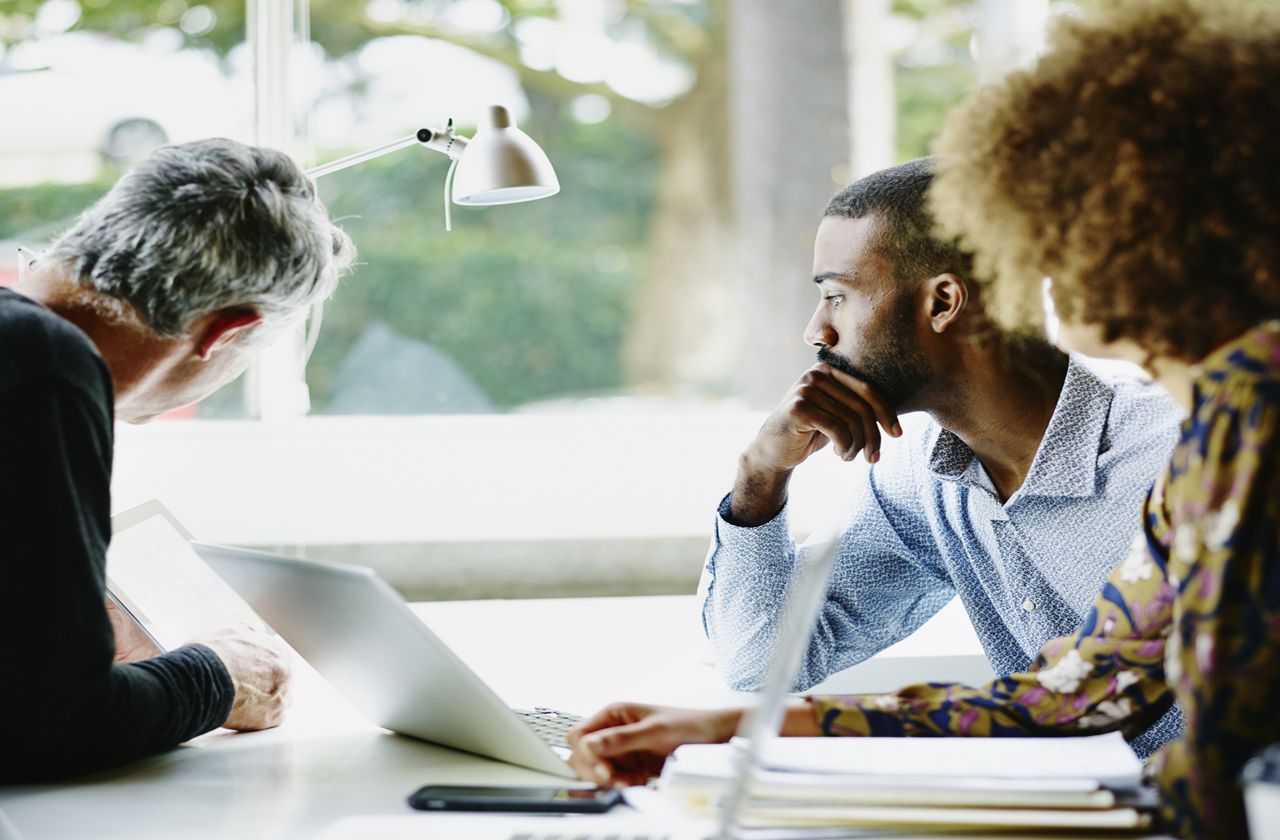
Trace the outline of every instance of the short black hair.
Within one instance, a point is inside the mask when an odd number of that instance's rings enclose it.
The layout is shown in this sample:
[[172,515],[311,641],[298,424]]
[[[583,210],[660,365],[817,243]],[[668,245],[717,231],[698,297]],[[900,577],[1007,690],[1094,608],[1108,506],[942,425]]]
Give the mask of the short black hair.
[[896,280],[902,283],[925,279],[946,273],[957,275],[969,286],[971,294],[977,291],[972,278],[972,256],[960,248],[955,241],[937,238],[925,198],[933,181],[936,160],[929,156],[875,172],[842,189],[829,202],[823,215],[854,219],[874,216],[883,222],[876,250],[891,262]]

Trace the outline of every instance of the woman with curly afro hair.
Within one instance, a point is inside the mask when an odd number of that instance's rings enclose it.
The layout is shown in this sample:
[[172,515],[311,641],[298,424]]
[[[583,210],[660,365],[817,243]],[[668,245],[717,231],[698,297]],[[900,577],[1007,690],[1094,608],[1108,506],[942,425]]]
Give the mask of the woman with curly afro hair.
[[[1118,647],[1089,656],[1082,646],[1100,628],[1087,625],[1076,638],[1046,648],[1047,659],[1076,693],[1105,677],[1115,681],[1098,695],[1119,728],[1153,700],[1171,694],[1186,714],[1186,735],[1151,761],[1176,828],[1193,837],[1245,837],[1237,774],[1250,755],[1280,738],[1280,324],[1280,10],[1253,3],[1127,0],[1096,16],[1062,22],[1040,64],[975,94],[952,114],[936,148],[942,160],[931,202],[943,228],[973,249],[993,313],[1010,326],[1037,329],[1044,323],[1044,277],[1061,324],[1059,342],[1084,353],[1124,357],[1144,365],[1190,411],[1170,466],[1147,502],[1146,538],[1112,576],[1114,607],[1140,619],[1117,622],[1108,636],[1151,644],[1148,667],[1125,670],[1105,661]],[[1097,617],[1108,621],[1105,590]]]
[[[981,737],[1092,734],[1118,730],[1133,738],[1178,702],[1186,717],[1186,735],[1154,756],[1148,768],[1159,787],[1166,827],[1187,837],[1246,838],[1238,775],[1243,763],[1262,746],[1280,740],[1280,130],[1280,12],[1215,0],[1117,0],[1091,14],[1060,21],[1039,64],[975,93],[952,115],[942,136],[932,204],[945,233],[975,251],[989,311],[1007,327],[1043,331],[1045,277],[1062,323],[1060,342],[1081,350],[1143,363],[1190,411],[1169,466],[1148,497],[1142,532],[1105,585],[1077,633],[1048,642],[1030,670],[978,687],[929,682],[884,695],[812,696],[789,707],[781,734]],[[579,762],[649,767],[683,743],[729,740],[743,710],[695,711],[631,705],[627,725],[597,730],[590,720],[569,737]]]

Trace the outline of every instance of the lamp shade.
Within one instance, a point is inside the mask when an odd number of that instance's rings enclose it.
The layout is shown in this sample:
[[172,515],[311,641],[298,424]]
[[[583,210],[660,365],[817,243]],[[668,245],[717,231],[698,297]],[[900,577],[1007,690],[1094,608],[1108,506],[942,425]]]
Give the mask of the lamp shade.
[[531,138],[518,128],[507,109],[501,106],[492,106],[488,110],[474,136],[468,143],[458,164],[453,184],[452,197],[455,204],[477,206],[516,203],[552,196],[559,192],[560,186],[554,169],[546,154]]

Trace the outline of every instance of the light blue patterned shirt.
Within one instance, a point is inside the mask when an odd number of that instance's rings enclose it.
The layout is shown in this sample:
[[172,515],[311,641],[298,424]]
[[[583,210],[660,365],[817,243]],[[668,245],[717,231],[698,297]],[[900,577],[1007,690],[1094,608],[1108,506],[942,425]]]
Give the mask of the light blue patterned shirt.
[[[904,424],[903,438],[885,440],[881,461],[864,472],[855,493],[826,605],[800,671],[796,688],[801,690],[867,658],[909,635],[958,594],[998,675],[1026,670],[1046,641],[1075,631],[1107,576],[1125,554],[1140,526],[1143,498],[1168,460],[1177,437],[1181,412],[1163,390],[1115,368],[1072,355],[1058,403],[1022,487],[1003,504],[981,463],[959,438],[926,418]],[[704,625],[718,670],[733,688],[759,688],[776,633],[779,610],[798,558],[785,507],[772,521],[749,529],[727,522],[728,496],[721,505],[702,583]]]

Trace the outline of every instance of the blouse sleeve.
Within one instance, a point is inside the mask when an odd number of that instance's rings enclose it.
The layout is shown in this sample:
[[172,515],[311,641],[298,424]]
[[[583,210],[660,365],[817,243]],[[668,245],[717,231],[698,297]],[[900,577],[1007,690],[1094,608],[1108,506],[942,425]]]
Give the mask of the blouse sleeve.
[[1174,535],[1169,577],[1176,590],[1176,629],[1169,639],[1166,675],[1186,716],[1186,735],[1154,758],[1151,769],[1160,786],[1168,820],[1179,834],[1200,837],[1245,837],[1243,806],[1237,781],[1243,764],[1265,745],[1280,741],[1280,718],[1275,711],[1280,695],[1280,439],[1280,394],[1227,388],[1198,427],[1184,454],[1185,472],[1177,477],[1178,507],[1173,510]]
[[980,687],[946,683],[922,683],[889,694],[810,697],[821,730],[828,735],[877,736],[1007,736],[1092,734],[1119,730],[1132,739],[1158,719],[1173,702],[1164,678],[1165,638],[1170,631],[1174,590],[1166,576],[1165,541],[1167,528],[1161,481],[1148,497],[1143,532],[1138,534],[1127,556],[1108,578],[1078,633],[1048,641],[1029,671],[1004,677]]

